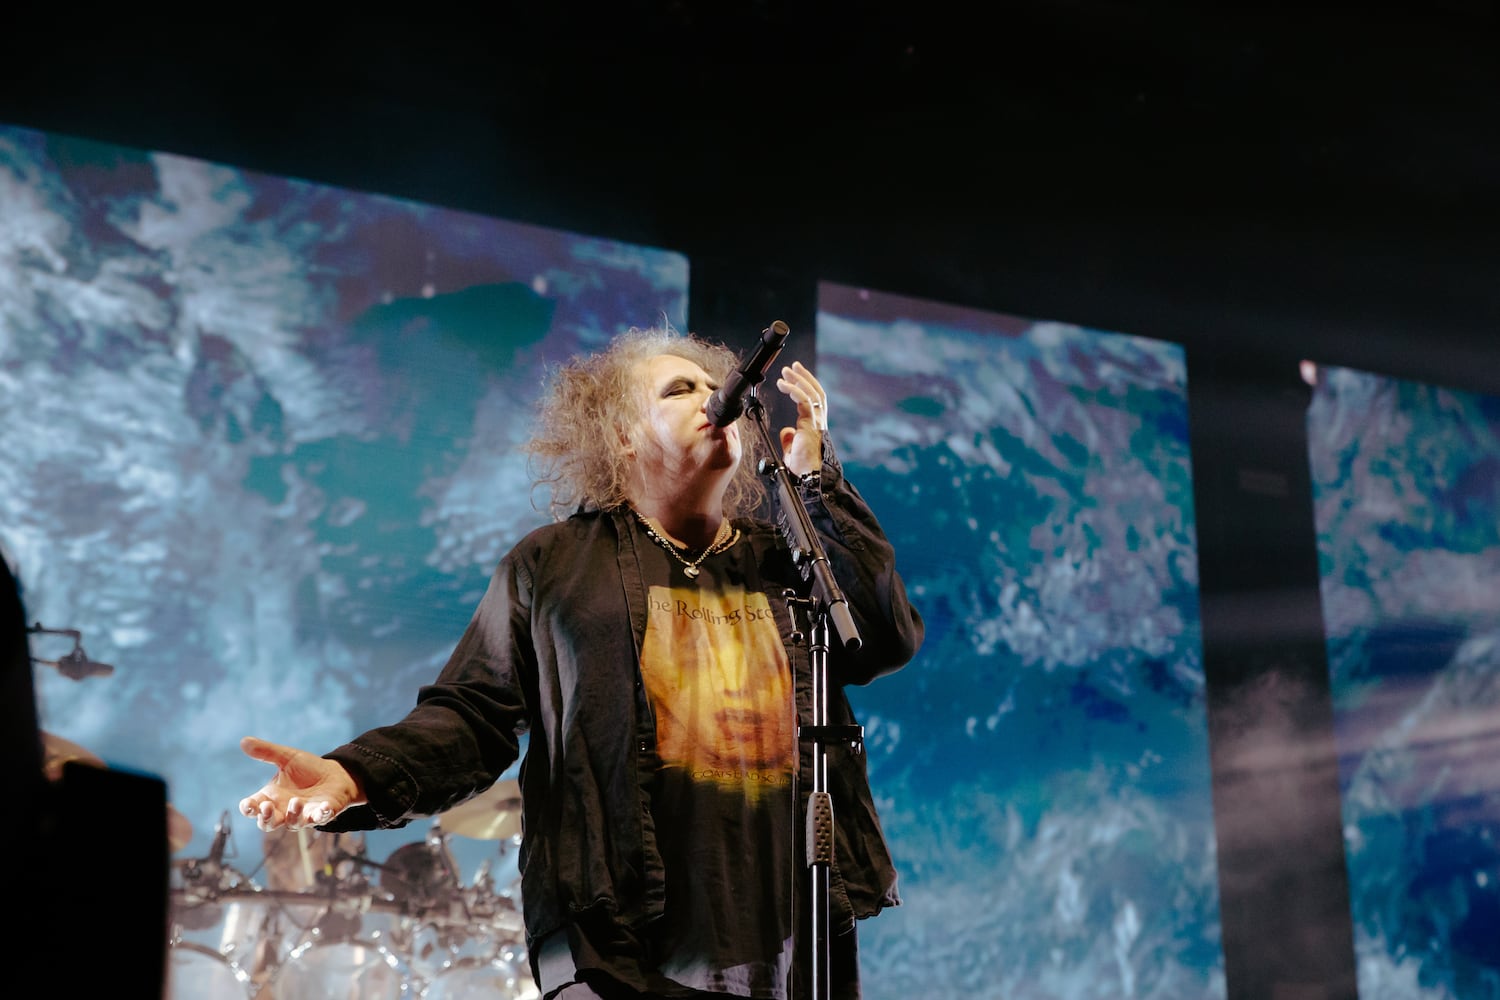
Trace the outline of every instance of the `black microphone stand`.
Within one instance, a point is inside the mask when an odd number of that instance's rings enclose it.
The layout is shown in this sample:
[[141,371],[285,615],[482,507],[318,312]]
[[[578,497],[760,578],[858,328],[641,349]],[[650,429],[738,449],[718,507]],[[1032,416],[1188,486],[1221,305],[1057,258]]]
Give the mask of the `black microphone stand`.
[[[775,456],[779,453],[756,389],[750,389],[745,410],[762,437],[767,457],[761,460],[757,471],[775,481],[776,521],[790,550],[792,561],[810,587],[809,596],[801,597],[789,590],[785,595],[791,608],[803,607],[809,620],[812,699],[810,724],[797,726],[796,740],[812,744],[812,782],[804,828],[806,862],[810,879],[811,927],[811,1000],[827,1000],[831,992],[829,965],[831,932],[830,881],[834,842],[833,803],[828,789],[826,744],[843,741],[858,752],[862,744],[862,726],[829,726],[828,704],[829,692],[828,663],[830,621],[844,649],[854,651],[862,644],[844,596],[832,572],[829,561],[790,471]],[[794,633],[793,640],[800,641],[800,633]]]

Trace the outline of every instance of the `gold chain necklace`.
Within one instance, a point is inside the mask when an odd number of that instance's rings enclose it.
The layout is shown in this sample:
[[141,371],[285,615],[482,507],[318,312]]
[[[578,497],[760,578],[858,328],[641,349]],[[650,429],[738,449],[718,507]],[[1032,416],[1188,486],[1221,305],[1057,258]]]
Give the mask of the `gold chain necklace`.
[[700,572],[699,565],[709,556],[726,550],[734,545],[740,537],[740,529],[732,526],[727,518],[722,520],[714,541],[695,558],[690,561],[683,556],[677,545],[660,533],[646,516],[632,507],[632,511],[651,539],[657,543],[684,567],[684,573],[690,579],[696,579]]

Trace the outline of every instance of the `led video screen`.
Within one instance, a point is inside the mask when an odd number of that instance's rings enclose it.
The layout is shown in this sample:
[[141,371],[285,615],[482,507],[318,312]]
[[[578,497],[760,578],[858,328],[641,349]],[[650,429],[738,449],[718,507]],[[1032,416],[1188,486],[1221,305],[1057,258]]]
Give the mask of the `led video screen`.
[[[393,994],[525,996],[512,834],[496,810],[483,836],[455,835],[421,824],[354,837],[263,835],[232,810],[267,774],[236,747],[243,733],[319,750],[400,715],[448,656],[503,551],[546,516],[518,451],[542,367],[637,324],[686,326],[688,261],[680,255],[155,152],[6,127],[0,141],[0,415],[8,434],[0,465],[3,542],[24,583],[42,724],[51,748],[162,776],[188,837],[174,852],[173,996]],[[902,881],[903,905],[862,925],[865,996],[878,1000],[938,995],[1049,998],[1222,996],[1183,350],[1168,342],[822,285],[816,329],[816,372],[832,395],[832,432],[850,473],[897,544],[899,564],[928,625],[927,645],[904,671],[851,693],[865,727],[865,750]],[[424,937],[369,902],[440,855],[456,864],[473,924],[459,935]],[[250,883],[263,892],[207,899],[202,879]],[[307,930],[333,918],[355,929],[319,942]],[[333,893],[339,907],[299,905],[310,891]]]
[[1170,342],[824,284],[819,293],[817,372],[830,392],[830,427],[851,480],[866,496],[897,546],[900,569],[928,627],[918,661],[851,694],[866,730],[868,764],[901,879],[904,904],[865,922],[861,939],[867,997],[964,996],[993,998],[1212,997],[1224,995],[1202,651],[1184,351]]
[[1340,367],[1319,369],[1307,421],[1326,636],[1339,758],[1344,840],[1361,1000],[1443,1000],[1500,995],[1500,777],[1494,755],[1500,732],[1500,537],[1500,398]]
[[[213,902],[219,882],[291,893],[323,891],[332,849],[370,859],[340,865],[335,893],[357,913],[399,858],[410,876],[428,855],[425,823],[310,848],[306,836],[263,835],[234,808],[271,775],[237,748],[246,733],[320,752],[370,726],[398,719],[453,649],[501,553],[547,515],[519,452],[545,363],[597,346],[628,325],[685,324],[689,266],[682,255],[147,151],[16,128],[1,128],[0,145],[0,521],[4,544],[24,587],[41,725],[53,756],[74,755],[161,777],[190,838],[173,850],[173,903],[181,938],[171,951],[175,996],[236,996],[268,986],[279,996],[338,994],[333,980],[369,978],[368,996],[415,981],[435,996],[461,987],[460,953],[445,945],[308,947],[308,908],[234,895]],[[516,942],[514,852],[499,831],[447,844],[476,911],[497,910],[480,929],[491,941]],[[361,935],[376,939],[390,916],[365,909]]]

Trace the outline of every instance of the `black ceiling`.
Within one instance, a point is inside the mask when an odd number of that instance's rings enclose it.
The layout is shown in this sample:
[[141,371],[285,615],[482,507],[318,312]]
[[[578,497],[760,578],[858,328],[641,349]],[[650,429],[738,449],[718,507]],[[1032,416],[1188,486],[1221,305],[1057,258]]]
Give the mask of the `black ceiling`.
[[1500,254],[1500,76],[1494,3],[1207,5],[1051,0],[1006,4],[656,3],[492,5],[463,15],[275,22],[236,8],[240,23],[194,31],[149,21],[87,22],[12,37],[13,58],[0,65],[0,120],[178,152],[301,177],[966,304],[1216,345],[1231,354],[1279,345],[1327,361],[1500,391],[1496,343]]

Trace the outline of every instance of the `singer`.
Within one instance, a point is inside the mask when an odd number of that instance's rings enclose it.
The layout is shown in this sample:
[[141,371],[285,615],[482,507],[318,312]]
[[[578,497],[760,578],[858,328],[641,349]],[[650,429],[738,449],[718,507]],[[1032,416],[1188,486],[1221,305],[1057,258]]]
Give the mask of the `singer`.
[[[807,592],[777,527],[752,453],[758,433],[742,434],[743,394],[767,374],[788,330],[778,322],[743,366],[727,348],[671,329],[630,329],[597,355],[576,358],[548,373],[528,450],[537,485],[548,489],[554,522],[530,532],[504,556],[447,664],[400,721],[368,731],[323,756],[246,736],[244,752],[277,768],[271,780],[239,804],[263,831],[312,827],[334,832],[397,827],[444,811],[488,789],[521,753],[520,733],[529,734],[519,780],[522,801],[521,898],[531,969],[544,999],[579,1000],[748,997],[783,1000],[807,995],[808,902],[802,820],[812,753],[797,742],[797,721],[812,718],[810,660],[786,595]],[[842,686],[868,683],[909,663],[925,631],[895,566],[894,552],[867,503],[844,477],[828,431],[827,397],[819,381],[801,363],[779,368],[773,384],[796,405],[795,423],[776,434],[864,641],[857,649],[830,651],[828,723],[851,726],[855,720]],[[861,754],[834,746],[826,757],[835,818],[828,967],[834,998],[860,996],[855,922],[899,903],[896,874],[878,821]]]

